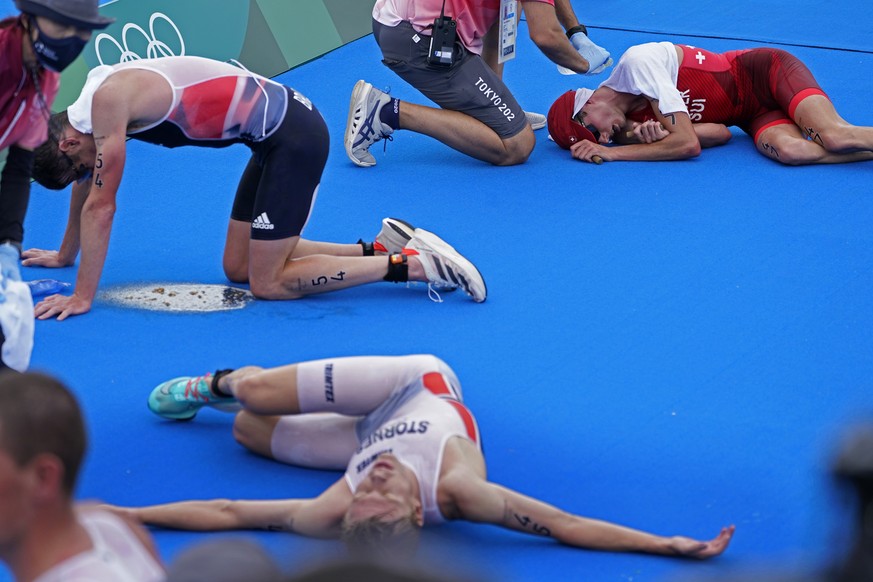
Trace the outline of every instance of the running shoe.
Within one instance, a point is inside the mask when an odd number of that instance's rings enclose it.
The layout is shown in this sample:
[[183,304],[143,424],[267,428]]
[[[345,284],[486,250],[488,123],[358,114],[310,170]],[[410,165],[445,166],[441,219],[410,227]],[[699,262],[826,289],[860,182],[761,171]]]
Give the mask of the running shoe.
[[215,396],[210,390],[213,374],[208,373],[202,376],[174,378],[157,386],[151,393],[148,400],[149,409],[154,413],[164,418],[176,420],[192,420],[202,407],[207,406],[232,413],[241,409],[235,398]]
[[427,279],[432,285],[451,288],[461,288],[477,302],[485,302],[487,295],[487,289],[483,278],[474,265],[438,236],[426,230],[416,228],[413,236],[404,249],[404,254],[411,256],[417,256],[424,268]]
[[[382,220],[382,229],[376,237],[374,244],[374,253],[382,255],[388,255],[402,252],[414,235],[415,227],[403,220],[389,217]],[[432,289],[437,292],[436,297],[441,292],[453,292],[457,289],[456,285],[447,286],[440,283],[429,283]]]
[[379,90],[363,80],[359,80],[354,87],[351,97],[349,111],[345,133],[345,150],[350,160],[357,165],[363,167],[368,167],[376,165],[376,160],[369,151],[370,146],[374,143],[390,136],[394,130],[380,121],[380,112],[383,106],[391,101],[390,95]]
[[545,127],[547,123],[547,119],[545,115],[538,113],[524,111],[524,112],[528,122],[531,126],[532,130],[536,131]]
[[414,235],[415,227],[405,221],[391,217],[382,219],[382,229],[376,237],[374,244],[374,251],[379,254],[393,254],[402,252],[402,251]]

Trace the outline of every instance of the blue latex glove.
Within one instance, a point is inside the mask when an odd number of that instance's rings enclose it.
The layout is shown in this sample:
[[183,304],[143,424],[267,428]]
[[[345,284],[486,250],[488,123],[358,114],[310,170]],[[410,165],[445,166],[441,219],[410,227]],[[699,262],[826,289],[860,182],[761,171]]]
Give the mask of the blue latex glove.
[[[8,243],[0,244],[0,291],[5,291],[9,281],[21,281],[19,266],[19,252],[16,247]],[[0,302],[5,301],[5,294],[0,298]]]
[[[609,52],[595,44],[589,39],[585,33],[580,31],[572,35],[569,40],[578,53],[589,62],[589,70],[585,75],[595,75],[602,72],[613,63]],[[563,74],[574,74],[573,72],[563,67],[558,66],[558,70]]]

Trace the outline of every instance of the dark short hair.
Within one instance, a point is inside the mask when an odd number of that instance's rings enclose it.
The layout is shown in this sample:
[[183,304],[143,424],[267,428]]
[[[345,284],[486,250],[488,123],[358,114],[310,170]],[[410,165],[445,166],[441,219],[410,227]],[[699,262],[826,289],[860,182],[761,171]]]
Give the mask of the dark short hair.
[[33,173],[34,180],[46,188],[54,190],[62,190],[78,178],[77,171],[72,161],[59,147],[59,143],[70,125],[66,110],[51,116],[48,127],[48,139],[35,150]]
[[80,408],[75,398],[61,382],[46,374],[31,372],[21,374],[11,371],[5,371],[0,374],[0,448],[9,454],[19,467],[23,467],[37,456],[46,453],[58,457],[64,468],[63,485],[67,495],[72,495],[87,445],[87,438]]
[[386,521],[378,515],[357,521],[344,520],[341,532],[341,539],[344,543],[351,556],[356,558],[369,559],[411,560],[417,552],[421,529],[416,520],[415,514],[411,513],[407,516],[396,520]]

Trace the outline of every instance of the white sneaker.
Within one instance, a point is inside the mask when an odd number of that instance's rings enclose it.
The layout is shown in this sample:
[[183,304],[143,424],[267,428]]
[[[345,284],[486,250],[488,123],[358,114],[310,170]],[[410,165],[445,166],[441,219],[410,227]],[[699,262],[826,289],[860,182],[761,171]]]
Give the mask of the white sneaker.
[[390,136],[394,130],[380,121],[379,114],[383,106],[391,101],[390,96],[362,80],[358,80],[352,91],[345,135],[345,150],[350,160],[357,165],[363,167],[375,166],[376,160],[369,151],[369,147],[374,143]]
[[[382,220],[382,229],[375,239],[374,246],[374,254],[381,255],[388,255],[402,252],[414,235],[415,227],[403,220],[389,217]],[[440,283],[430,283],[431,287],[438,293],[445,292],[453,292],[457,289],[457,285],[444,285]]]
[[439,237],[431,232],[416,227],[413,236],[406,246],[405,254],[418,257],[425,271],[426,277],[431,284],[452,288],[460,287],[477,302],[485,302],[487,295],[487,290],[484,280],[476,267],[453,248]]
[[537,113],[524,111],[524,112],[528,122],[531,126],[532,130],[536,131],[545,127],[547,123],[547,119],[545,115]]
[[399,219],[389,217],[382,220],[382,229],[376,237],[374,244],[374,253],[381,255],[388,255],[402,252],[410,240],[414,235],[415,228],[409,223]]

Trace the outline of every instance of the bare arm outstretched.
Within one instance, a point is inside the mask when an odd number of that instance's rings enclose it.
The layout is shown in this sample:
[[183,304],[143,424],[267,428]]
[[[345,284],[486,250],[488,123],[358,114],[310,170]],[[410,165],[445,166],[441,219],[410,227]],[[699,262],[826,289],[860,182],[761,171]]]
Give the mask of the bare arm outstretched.
[[621,552],[637,552],[673,556],[681,556],[703,559],[719,555],[728,547],[735,529],[733,525],[722,528],[715,538],[703,541],[681,536],[662,536],[604,521],[572,514],[541,501],[478,478],[468,476],[456,481],[452,491],[459,517],[470,521],[495,524],[510,529],[536,535],[551,537],[562,543],[576,547],[597,550]]
[[340,479],[318,497],[309,499],[261,500],[237,500],[219,499],[199,501],[194,500],[140,507],[122,507],[107,505],[102,507],[125,517],[134,519],[144,524],[166,528],[194,531],[212,531],[257,529],[290,532],[317,538],[338,538],[342,518],[351,500],[351,494],[344,480]]

